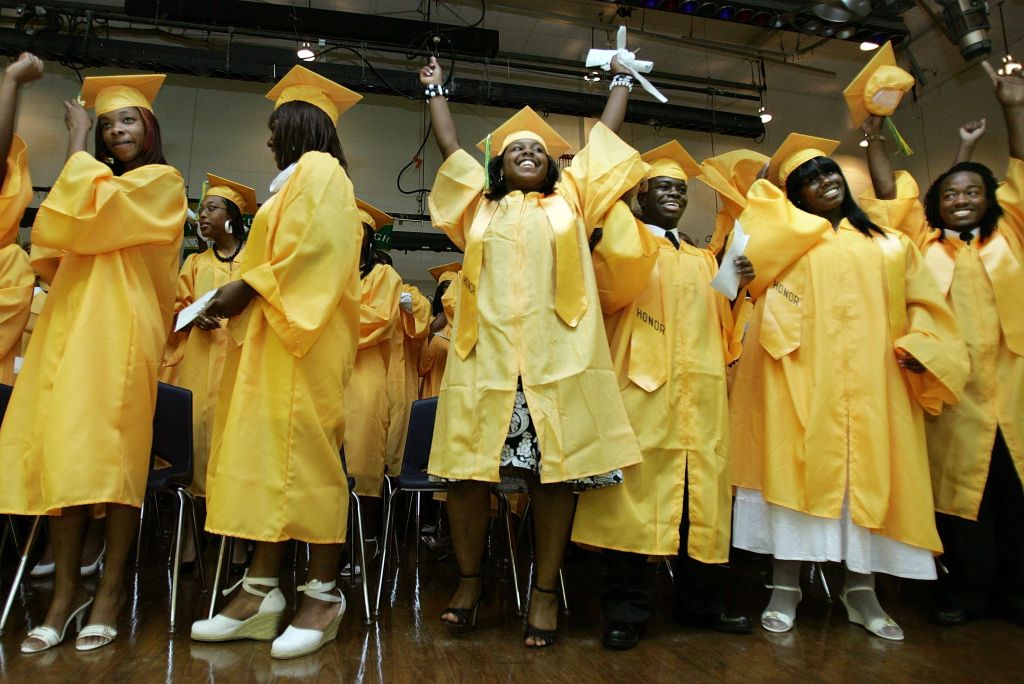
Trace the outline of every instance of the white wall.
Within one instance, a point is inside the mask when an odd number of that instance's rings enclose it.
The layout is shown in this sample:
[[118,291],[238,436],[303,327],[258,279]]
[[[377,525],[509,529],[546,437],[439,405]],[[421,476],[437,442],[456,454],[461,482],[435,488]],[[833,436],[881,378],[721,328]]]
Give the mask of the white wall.
[[[171,75],[155,103],[169,163],[181,170],[192,198],[197,196],[207,170],[255,187],[260,201],[267,199],[269,182],[277,173],[266,144],[271,103],[262,96],[269,87],[265,84]],[[400,194],[394,181],[399,170],[409,161],[421,142],[425,125],[423,104],[392,96],[370,95],[341,117],[340,134],[358,196],[390,212],[427,213],[414,196]],[[1001,174],[1006,162],[1005,131],[991,85],[978,66],[927,93],[919,103],[908,102],[894,119],[916,153],[911,159],[896,161],[913,171],[923,188],[952,161],[958,142],[956,129],[963,121],[987,115],[991,131],[980,147],[976,158]],[[867,184],[858,132],[852,132],[841,96],[826,97],[773,89],[770,102],[775,118],[761,143],[745,139],[626,124],[621,136],[641,152],[676,137],[698,160],[742,145],[770,154],[790,130],[837,138],[844,143],[836,155],[856,192]],[[63,164],[66,138],[61,101],[75,96],[80,88],[74,72],[50,62],[44,78],[25,89],[17,128],[28,144],[34,185],[51,186]],[[456,104],[452,105],[463,145],[468,149],[511,114],[511,110]],[[681,228],[699,241],[709,234],[716,209],[714,194],[700,183],[691,184],[690,205]],[[451,260],[458,255],[421,252],[394,255],[396,266],[407,280],[433,291],[426,268]],[[429,187],[440,160],[432,140],[426,146],[422,169],[408,172],[402,182],[407,188]],[[594,121],[553,114],[548,120],[577,150]],[[411,225],[407,222],[395,226],[399,230],[432,230],[431,226]],[[849,77],[859,69],[859,60],[850,62]],[[837,94],[848,78],[845,73],[837,84]],[[749,102],[730,109],[751,108]]]

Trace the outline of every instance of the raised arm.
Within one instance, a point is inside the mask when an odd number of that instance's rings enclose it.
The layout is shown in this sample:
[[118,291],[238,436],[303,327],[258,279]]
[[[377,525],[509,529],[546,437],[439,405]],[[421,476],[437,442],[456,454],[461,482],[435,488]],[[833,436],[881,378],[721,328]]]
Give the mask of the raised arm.
[[63,103],[65,111],[65,124],[69,133],[66,159],[70,159],[77,152],[87,151],[87,142],[88,134],[92,127],[93,122],[91,117],[77,100],[68,100]]
[[43,63],[40,59],[29,53],[22,53],[17,60],[7,66],[3,78],[0,82],[0,187],[6,176],[6,161],[10,151],[14,131],[20,87],[42,76],[43,70]]
[[885,138],[881,133],[886,117],[871,115],[861,126],[868,142],[866,154],[872,185],[877,198],[883,200],[895,199],[896,195],[896,185],[891,162],[885,148]]
[[982,119],[965,123],[959,130],[959,135],[961,142],[956,157],[954,161],[954,165],[971,160],[974,149],[978,141],[985,134],[987,119]]
[[[448,158],[461,148],[458,137],[457,130],[448,105],[447,99],[443,94],[428,98],[434,136],[439,149],[444,159]],[[428,62],[419,72],[419,80],[426,89],[433,85],[439,88],[443,87],[444,79],[443,70],[433,55]]]
[[[623,85],[611,88],[603,111],[600,120],[608,128],[617,134],[624,120],[630,92],[630,88]],[[611,61],[611,72],[613,76],[620,74],[630,75],[628,71],[621,67],[616,56]]]
[[1012,75],[1000,76],[986,61],[982,64],[992,80],[998,101],[1002,107],[1007,129],[1010,156],[1020,160],[1024,160],[1024,73],[1019,71]]

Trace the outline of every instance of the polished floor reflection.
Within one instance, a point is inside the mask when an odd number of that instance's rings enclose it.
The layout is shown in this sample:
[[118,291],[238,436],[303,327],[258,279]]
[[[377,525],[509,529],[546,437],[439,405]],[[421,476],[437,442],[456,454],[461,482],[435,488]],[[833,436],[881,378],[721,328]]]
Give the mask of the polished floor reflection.
[[[292,681],[397,682],[429,681],[630,682],[810,681],[831,682],[1024,682],[1024,629],[1000,620],[981,621],[961,628],[938,628],[924,621],[928,587],[919,583],[880,580],[879,597],[908,634],[905,643],[884,642],[848,622],[841,604],[828,602],[819,583],[807,585],[794,631],[786,635],[771,635],[758,628],[750,636],[729,636],[673,625],[668,607],[671,582],[665,571],[658,576],[664,606],[640,647],[628,652],[608,652],[599,645],[601,618],[597,597],[601,565],[594,554],[575,551],[565,565],[571,613],[562,616],[558,645],[541,651],[528,650],[522,646],[521,618],[517,615],[510,583],[492,562],[477,630],[455,633],[437,620],[458,577],[453,561],[425,549],[418,567],[411,553],[405,553],[396,590],[387,593],[380,620],[364,626],[359,586],[344,584],[349,607],[336,643],[314,655],[292,661],[271,661],[269,643],[241,642],[218,645],[190,642],[187,629],[192,619],[205,614],[210,594],[196,575],[182,577],[178,634],[168,634],[169,576],[166,565],[168,543],[155,533],[129,593],[130,607],[119,626],[121,633],[114,645],[91,653],[77,653],[70,641],[46,653],[27,656],[17,650],[27,628],[42,618],[51,588],[47,581],[34,581],[18,600],[0,644],[0,679],[11,682],[281,682]],[[754,614],[762,608],[768,593],[763,586],[767,562],[747,556],[735,562],[735,600]],[[10,553],[3,558],[3,592],[7,591],[14,566]],[[826,576],[838,581],[839,568],[827,568]],[[213,561],[213,544],[206,554]]]

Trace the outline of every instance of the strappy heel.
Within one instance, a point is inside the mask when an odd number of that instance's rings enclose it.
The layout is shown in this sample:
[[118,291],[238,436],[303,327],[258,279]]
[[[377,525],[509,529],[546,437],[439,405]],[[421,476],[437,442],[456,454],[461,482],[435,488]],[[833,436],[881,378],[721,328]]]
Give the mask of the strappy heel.
[[[761,616],[761,623],[763,628],[767,631],[774,633],[784,633],[789,632],[793,628],[795,621],[795,616],[790,616],[784,612],[775,610],[765,610]],[[778,590],[798,593],[797,601],[798,605],[802,598],[802,590],[798,587],[793,587],[778,585],[768,585],[773,591]]]
[[[81,631],[86,608],[94,601],[91,596],[70,614],[64,624],[62,630],[58,633],[54,628],[44,625],[33,628],[27,635],[20,648],[21,653],[26,654],[36,653],[51,649],[63,642],[69,626],[72,621],[76,621],[76,629]],[[43,647],[35,648],[26,645],[29,639],[35,639],[43,643]]]
[[315,579],[296,588],[306,596],[321,601],[339,604],[338,612],[323,631],[305,628],[298,628],[290,624],[283,634],[274,640],[271,651],[271,657],[277,659],[290,659],[313,653],[334,640],[346,609],[345,595],[336,586],[336,581],[324,582]]
[[[240,586],[248,593],[263,598],[257,613],[244,620],[233,619],[219,614],[210,619],[199,620],[193,623],[191,633],[192,640],[213,642],[243,639],[262,640],[270,640],[276,637],[279,622],[286,606],[286,600],[282,592],[277,588],[279,583],[278,578],[251,578],[246,574],[239,582],[224,591],[223,595],[228,595]],[[262,591],[254,585],[270,587],[269,591]]]
[[[476,626],[479,609],[482,597],[482,586],[481,591],[474,604],[471,608],[461,608],[447,607],[442,613],[440,617],[442,622],[454,628],[462,628],[460,629],[473,628]],[[460,574],[460,580],[464,580],[475,579],[480,580],[482,576],[479,574],[466,575]],[[455,616],[456,620],[449,620],[444,617],[449,614]]]
[[[524,644],[529,648],[544,648],[555,645],[557,638],[557,629],[550,630],[538,628],[530,624],[527,618],[527,621],[524,632]],[[557,589],[544,589],[535,584],[531,587],[535,591],[546,594],[557,595]],[[535,642],[533,645],[525,644],[525,639],[532,638]],[[557,605],[556,607],[556,616],[557,614]]]
[[878,637],[892,641],[904,641],[904,633],[897,623],[883,611],[883,616],[868,619],[858,610],[849,604],[847,597],[849,593],[860,591],[870,591],[874,594],[874,588],[869,586],[857,586],[843,590],[840,599],[847,611],[850,622],[861,626]]

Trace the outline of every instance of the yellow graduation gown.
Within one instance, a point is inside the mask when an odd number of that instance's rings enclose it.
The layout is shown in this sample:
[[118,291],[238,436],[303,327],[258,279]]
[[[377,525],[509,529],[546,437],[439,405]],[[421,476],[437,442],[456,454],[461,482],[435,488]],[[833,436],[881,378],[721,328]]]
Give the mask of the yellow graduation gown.
[[361,496],[380,497],[383,480],[390,413],[388,379],[392,338],[397,328],[401,328],[399,301],[403,282],[395,269],[385,264],[377,264],[361,282],[362,292],[359,320],[359,345],[351,378],[345,389],[346,418],[345,449],[349,475],[355,478],[355,492]]
[[36,324],[44,306],[48,292],[39,285],[34,291],[28,317],[21,340],[21,348],[20,355],[24,357],[27,351]]
[[459,290],[457,282],[447,288],[442,296],[442,303],[447,321],[445,327],[437,333],[429,335],[427,342],[423,345],[419,361],[419,374],[421,378],[419,393],[419,398],[424,399],[438,396],[446,367],[452,333],[451,323],[455,318],[457,295]]
[[[197,496],[206,496],[206,478],[212,439],[213,416],[219,391],[229,337],[227,329],[223,327],[206,332],[196,327],[171,334],[165,349],[160,380],[191,390],[192,394],[194,461],[194,473],[190,491]],[[231,263],[217,260],[213,248],[187,257],[179,273],[175,306],[175,315],[203,295],[237,278],[242,262],[242,252]]]
[[0,295],[0,383],[11,385],[14,381],[14,359],[19,355],[21,338],[29,317],[35,281],[35,276],[27,254],[15,241],[23,212],[32,199],[32,185],[29,172],[27,148],[22,139],[14,134],[8,156],[5,161],[6,167],[3,183],[0,187],[0,246]]
[[[674,555],[680,548],[679,530],[688,471],[690,533],[686,553],[702,562],[719,563],[728,561],[731,526],[731,473],[729,469],[726,365],[739,357],[742,322],[734,326],[730,303],[708,285],[718,269],[713,253],[683,243],[678,250],[665,238],[657,238],[621,204],[621,226],[606,220],[603,237],[594,252],[595,269],[606,308],[605,323],[619,385],[644,461],[623,470],[624,482],[619,486],[581,492],[571,538],[578,543],[648,555]],[[633,282],[643,280],[639,294]],[[742,297],[737,312],[745,310]],[[628,230],[633,235],[615,235]]]
[[862,198],[862,205],[874,220],[888,220],[917,243],[946,300],[958,320],[970,354],[971,372],[961,402],[937,416],[926,416],[925,422],[936,511],[976,521],[987,479],[997,427],[1001,430],[1019,475],[1024,481],[1024,160],[1010,159],[1006,182],[996,192],[1004,212],[994,232],[987,240],[967,245],[958,239],[938,240],[940,233],[927,224],[918,196],[918,187],[911,176],[901,171],[897,176],[897,198],[888,201],[876,199],[871,189]]
[[350,179],[335,158],[325,153],[306,152],[278,193],[261,206],[254,219],[242,260],[241,276],[257,293],[245,310],[227,323],[233,344],[229,343],[214,417],[213,442],[207,478],[207,531],[270,543],[292,539],[313,543],[344,543],[347,529],[348,489],[339,454],[345,432],[344,391],[354,362],[359,326],[359,292],[358,257],[363,234]]
[[[760,490],[767,502],[820,517],[839,519],[847,489],[851,519],[859,526],[904,543],[938,552],[942,548],[935,527],[922,409],[935,413],[960,398],[968,371],[967,353],[957,324],[916,248],[903,235],[886,230],[885,237],[866,237],[844,220],[834,231],[828,221],[796,209],[778,188],[763,180],[753,185],[740,221],[751,237],[745,252],[758,274],[749,289],[756,302],[730,400],[734,481],[738,486]],[[896,348],[908,351],[928,369],[918,377],[897,366]]]
[[[518,377],[522,383],[542,455],[541,482],[560,482],[605,473],[640,461],[640,454],[618,388],[604,332],[588,244],[590,234],[622,194],[641,180],[644,168],[638,154],[601,123],[595,125],[589,142],[564,171],[554,194],[547,198],[537,193],[512,192],[495,204],[484,197],[484,168],[462,149],[441,164],[430,198],[431,218],[468,255],[482,249],[482,267],[475,288],[476,343],[463,360],[458,353],[449,354],[440,393],[429,472],[437,477],[499,482],[500,455],[512,414]],[[556,283],[585,297],[585,308],[573,327],[556,310]],[[453,327],[453,348],[469,306],[461,294]],[[552,227],[545,205],[566,217],[575,225]],[[471,231],[478,214],[490,217],[479,231]],[[574,257],[580,266],[572,273],[565,267]],[[570,237],[570,247],[558,241]],[[468,266],[463,265],[463,288]],[[567,250],[556,260],[556,251]]]
[[418,365],[422,347],[429,330],[431,303],[415,286],[403,284],[400,292],[409,294],[412,299],[412,312],[399,308],[400,325],[395,326],[391,338],[391,349],[387,372],[389,415],[385,464],[388,474],[396,475],[400,472],[404,453],[411,405],[418,397],[419,382]]
[[175,169],[164,165],[147,165],[116,178],[107,166],[82,151],[71,156],[37,214],[32,235],[33,244],[65,253],[38,322],[0,434],[0,511],[25,514],[53,514],[63,507],[104,502],[141,506],[149,468],[158,368],[172,317],[174,292],[186,207],[183,179]]

